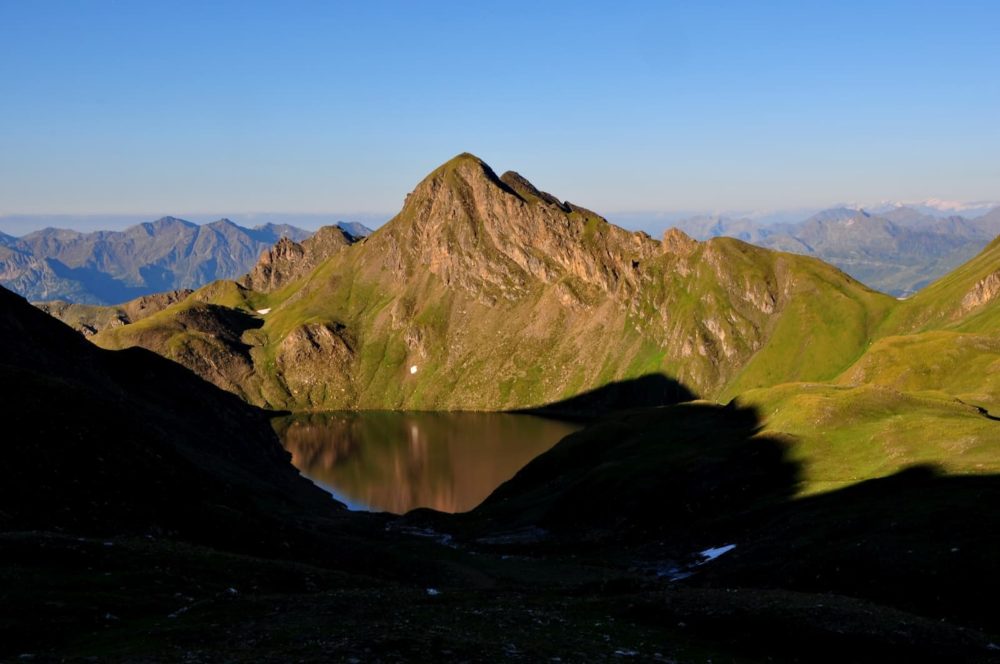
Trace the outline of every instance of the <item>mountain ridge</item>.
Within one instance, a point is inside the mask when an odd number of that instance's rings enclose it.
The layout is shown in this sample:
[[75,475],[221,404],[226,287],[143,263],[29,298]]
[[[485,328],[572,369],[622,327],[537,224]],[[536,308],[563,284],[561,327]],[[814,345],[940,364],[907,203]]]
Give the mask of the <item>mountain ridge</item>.
[[[732,385],[753,386],[785,379],[832,379],[856,354],[893,302],[816,259],[772,252],[724,237],[700,243],[671,233],[662,241],[614,226],[592,211],[545,194],[521,176],[504,179],[478,158],[464,153],[435,169],[414,188],[395,217],[363,241],[338,250],[306,274],[267,294],[220,284],[213,293],[200,292],[138,323],[100,332],[94,342],[112,349],[139,344],[167,355],[256,404],[289,409],[393,408],[497,410],[542,405],[617,380],[658,372],[678,378],[704,397],[718,395]],[[232,316],[207,305],[234,307],[255,326],[221,333]],[[807,352],[805,330],[809,330],[818,353]]]

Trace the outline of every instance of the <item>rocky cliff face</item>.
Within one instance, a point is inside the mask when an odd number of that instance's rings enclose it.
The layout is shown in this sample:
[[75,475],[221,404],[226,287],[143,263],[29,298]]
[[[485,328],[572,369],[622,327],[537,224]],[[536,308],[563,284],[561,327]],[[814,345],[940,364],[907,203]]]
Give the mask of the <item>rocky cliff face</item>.
[[372,242],[383,248],[386,265],[401,278],[410,278],[424,269],[439,277],[445,284],[466,290],[488,305],[502,300],[515,301],[527,295],[535,285],[569,281],[610,294],[629,295],[639,288],[638,268],[641,262],[657,253],[656,243],[643,233],[631,233],[608,223],[596,214],[539,191],[520,175],[510,172],[500,178],[484,163],[472,155],[462,154],[433,172],[408,195],[401,213],[387,225],[386,232],[372,236]]
[[962,299],[959,315],[967,313],[975,309],[979,308],[992,301],[1000,294],[1000,269],[988,275],[976,283],[965,295]]
[[[698,243],[679,232],[667,233],[663,242],[616,227],[593,212],[545,193],[514,172],[499,177],[478,158],[464,153],[433,171],[408,195],[400,214],[364,241],[346,246],[335,239],[326,259],[310,258],[306,244],[283,243],[267,256],[243,284],[270,295],[248,291],[235,299],[200,295],[201,301],[240,308],[261,326],[230,335],[192,328],[177,307],[166,309],[135,327],[129,325],[97,335],[96,342],[113,348],[137,344],[159,351],[253,402],[288,409],[384,408],[499,409],[548,404],[613,381],[653,373],[674,377],[701,396],[720,395],[732,387],[834,376],[867,342],[867,335],[892,302],[817,260],[772,252],[725,238]],[[272,291],[291,280],[301,280],[297,289]],[[300,277],[312,260],[317,265]]]

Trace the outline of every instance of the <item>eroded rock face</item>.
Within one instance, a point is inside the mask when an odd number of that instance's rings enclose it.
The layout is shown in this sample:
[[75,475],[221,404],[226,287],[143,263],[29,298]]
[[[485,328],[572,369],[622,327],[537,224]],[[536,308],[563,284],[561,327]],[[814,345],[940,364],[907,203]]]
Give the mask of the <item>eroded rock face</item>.
[[971,290],[964,296],[961,302],[961,307],[956,317],[962,315],[982,306],[994,300],[1000,293],[1000,270],[997,270],[975,284]]
[[569,276],[606,293],[635,291],[640,283],[636,268],[644,260],[658,253],[658,244],[646,235],[618,228],[592,212],[540,191],[517,173],[506,173],[503,180],[473,155],[461,155],[427,176],[408,197],[395,223],[387,224],[386,232],[372,237],[372,241],[386,245],[386,261],[402,278],[425,268],[442,278],[446,284],[473,292],[482,302],[491,304],[501,300],[515,301],[527,295],[536,281],[551,285]]
[[681,230],[673,227],[666,230],[664,233],[661,245],[664,253],[669,253],[684,256],[690,255],[699,243]]
[[306,275],[326,259],[353,243],[355,239],[336,226],[328,226],[320,229],[312,236],[300,243],[284,237],[270,249],[263,253],[251,272],[242,278],[239,283],[248,288],[261,292],[272,292]]
[[312,406],[320,405],[334,401],[347,404],[353,404],[353,364],[355,360],[354,344],[345,326],[337,324],[309,323],[290,331],[278,345],[275,357],[275,363],[279,378],[294,401]]

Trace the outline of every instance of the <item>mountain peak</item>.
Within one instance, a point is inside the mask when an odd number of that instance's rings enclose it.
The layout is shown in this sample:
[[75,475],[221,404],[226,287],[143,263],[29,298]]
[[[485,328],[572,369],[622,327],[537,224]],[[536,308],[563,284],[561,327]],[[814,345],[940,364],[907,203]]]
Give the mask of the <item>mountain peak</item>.
[[159,228],[171,226],[177,226],[192,227],[197,225],[192,222],[179,218],[167,215],[151,222],[147,222],[139,225],[148,225],[154,228]]
[[489,165],[471,153],[462,153],[439,166],[424,178],[406,198],[402,209],[395,219],[405,219],[410,221],[400,222],[407,226],[411,221],[443,216],[451,217],[461,209],[461,217],[475,217],[486,200],[497,202],[508,196],[520,203],[525,202],[519,195],[499,178]]
[[669,253],[684,256],[690,255],[697,246],[698,242],[682,230],[676,227],[671,227],[665,231],[661,242],[661,246],[664,253]]
[[462,152],[444,163],[441,167],[457,166],[465,163],[482,165],[488,167],[482,159],[472,153],[466,152]]
[[432,171],[407,197],[402,210],[372,238],[374,245],[384,247],[384,264],[403,278],[427,267],[445,284],[474,293],[483,303],[519,299],[539,284],[571,279],[584,290],[565,288],[565,298],[581,307],[586,299],[584,292],[612,292],[622,288],[633,293],[638,286],[639,274],[636,266],[660,250],[657,242],[611,225],[601,216],[546,193],[515,172],[507,172],[501,179],[485,162],[465,152]]
[[415,193],[429,185],[435,189],[442,183],[452,186],[462,183],[473,185],[486,182],[512,193],[508,186],[504,184],[488,164],[473,154],[464,152],[447,161],[430,173],[417,187],[414,191]]
[[215,228],[230,227],[243,229],[238,224],[227,218],[221,218],[217,220],[210,223],[206,224],[207,227]]

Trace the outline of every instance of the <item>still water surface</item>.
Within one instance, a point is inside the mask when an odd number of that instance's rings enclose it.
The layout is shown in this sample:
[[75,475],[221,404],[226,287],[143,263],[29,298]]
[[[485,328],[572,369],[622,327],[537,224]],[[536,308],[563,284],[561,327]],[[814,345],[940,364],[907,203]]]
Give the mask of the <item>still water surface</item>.
[[373,412],[369,411],[292,415],[274,420],[274,426],[300,472],[353,509],[403,513],[420,506],[447,512],[460,512],[472,509],[521,468],[579,426],[571,423],[525,415],[482,413]]

